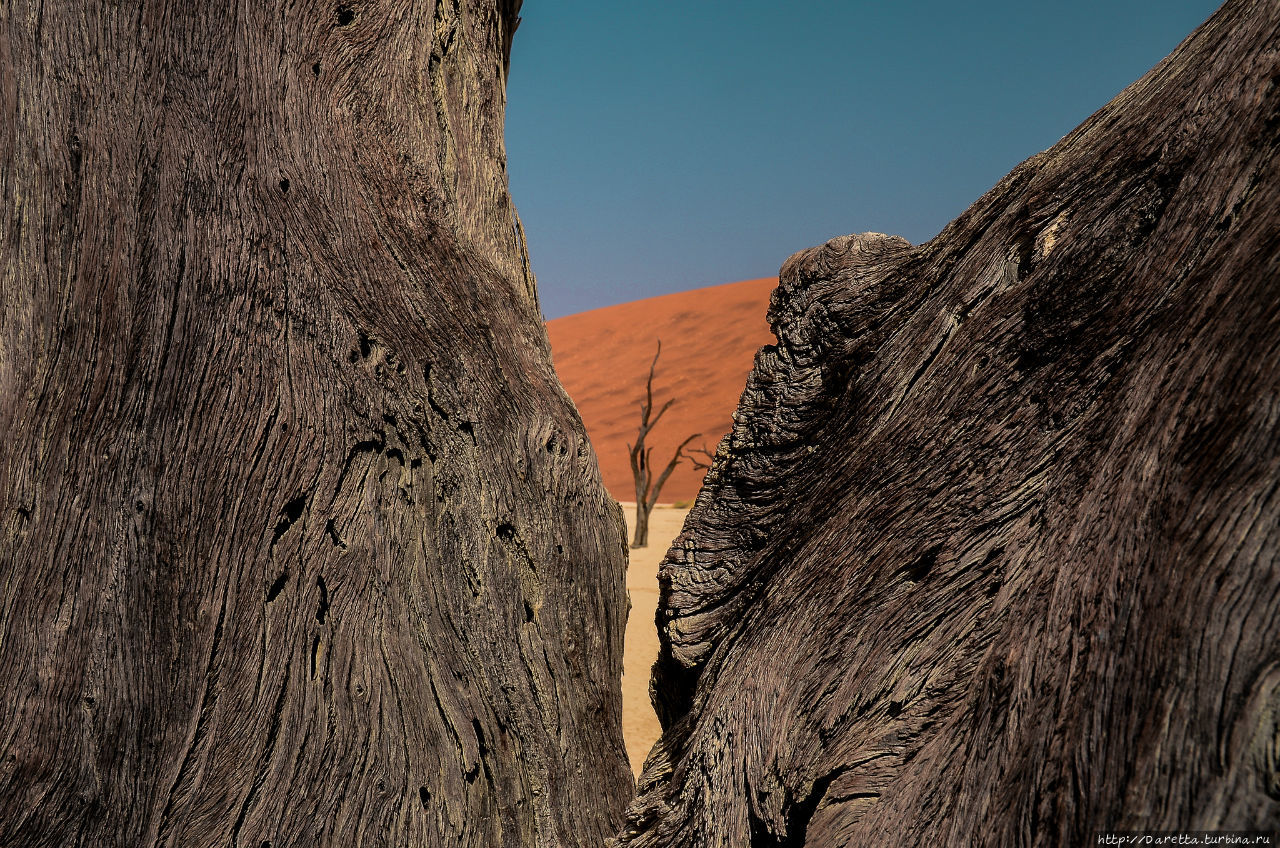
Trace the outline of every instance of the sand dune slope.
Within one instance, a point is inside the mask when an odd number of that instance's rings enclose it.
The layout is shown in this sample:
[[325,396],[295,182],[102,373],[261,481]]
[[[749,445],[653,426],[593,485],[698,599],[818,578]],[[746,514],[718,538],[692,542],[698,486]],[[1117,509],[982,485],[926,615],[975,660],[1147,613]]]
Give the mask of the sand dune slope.
[[[556,370],[580,412],[597,453],[606,487],[617,500],[636,500],[626,447],[635,437],[647,371],[660,338],[663,346],[654,383],[655,407],[674,397],[675,401],[649,438],[655,465],[665,465],[676,445],[694,432],[703,435],[692,443],[712,450],[731,427],[731,419],[758,348],[773,341],[765,317],[770,293],[778,281],[774,277],[699,289],[626,303],[552,320],[547,324]],[[661,492],[662,503],[693,499],[704,475],[686,462],[675,471]]]

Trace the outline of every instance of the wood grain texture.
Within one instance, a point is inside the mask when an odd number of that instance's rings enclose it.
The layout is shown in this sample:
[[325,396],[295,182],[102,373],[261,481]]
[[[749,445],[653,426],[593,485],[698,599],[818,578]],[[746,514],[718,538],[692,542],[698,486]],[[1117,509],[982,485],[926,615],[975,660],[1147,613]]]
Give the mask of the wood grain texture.
[[798,254],[786,262],[769,312],[778,343],[760,351],[737,413],[687,524],[661,566],[660,646],[652,689],[666,732],[648,759],[621,846],[1088,845],[1099,828],[1280,828],[1280,71],[1280,5],[1231,0],[1169,57],[1050,150],[1026,161],[927,245],[875,234],[846,237]]
[[518,221],[508,195],[502,134],[506,68],[519,0],[204,3],[14,0],[0,5],[0,430],[0,846],[598,845],[617,828],[633,786],[619,728],[626,545],[621,513],[604,491],[578,416],[555,379]]

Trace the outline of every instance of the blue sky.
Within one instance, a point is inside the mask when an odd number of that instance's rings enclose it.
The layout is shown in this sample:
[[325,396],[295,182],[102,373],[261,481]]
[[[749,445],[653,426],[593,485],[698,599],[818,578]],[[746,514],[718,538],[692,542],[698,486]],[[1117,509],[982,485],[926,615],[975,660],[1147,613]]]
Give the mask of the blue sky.
[[927,240],[1023,159],[1050,146],[1164,56],[1219,6],[1204,0],[1078,0],[1071,2],[884,2],[687,0],[683,3],[606,0],[526,0],[513,50],[506,127],[511,189],[526,230],[544,312],[548,318],[658,294],[775,274],[787,255],[837,235],[868,230],[899,234],[916,243]]

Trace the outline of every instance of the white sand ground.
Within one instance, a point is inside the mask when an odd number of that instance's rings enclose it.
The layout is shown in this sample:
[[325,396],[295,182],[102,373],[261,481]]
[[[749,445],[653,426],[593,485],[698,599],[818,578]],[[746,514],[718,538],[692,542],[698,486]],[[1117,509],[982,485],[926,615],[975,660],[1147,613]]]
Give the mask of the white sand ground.
[[[647,548],[631,549],[627,583],[632,605],[625,634],[623,690],[623,728],[624,738],[634,772],[639,775],[645,758],[660,735],[660,728],[649,698],[648,687],[651,667],[657,657],[658,645],[655,616],[658,599],[657,569],[670,544],[681,530],[688,509],[657,505],[650,516],[649,541]],[[635,504],[623,502],[622,506],[628,523],[628,541],[634,528]]]

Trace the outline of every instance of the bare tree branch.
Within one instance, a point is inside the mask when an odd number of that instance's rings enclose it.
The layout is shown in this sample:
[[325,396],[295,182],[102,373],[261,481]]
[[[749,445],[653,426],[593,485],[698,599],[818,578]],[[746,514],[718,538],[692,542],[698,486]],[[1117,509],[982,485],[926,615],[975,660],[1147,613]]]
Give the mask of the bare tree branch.
[[647,503],[647,508],[651,511],[656,502],[659,493],[662,487],[682,457],[683,448],[692,440],[702,435],[698,433],[690,436],[683,441],[676,449],[671,459],[653,487],[652,499]]
[[661,352],[661,342],[659,338],[656,352],[650,366],[646,382],[645,397],[640,403],[641,416],[636,441],[627,445],[635,488],[636,500],[636,519],[632,547],[644,547],[647,543],[648,518],[657,501],[663,486],[682,458],[688,458],[683,450],[700,433],[689,436],[677,447],[672,457],[656,480],[652,476],[652,448],[645,445],[646,438],[664,414],[675,403],[676,398],[667,399],[654,416],[653,385],[657,362]]
[[[685,454],[694,468],[700,470],[709,470],[715,458],[715,453],[706,448],[705,441],[702,446],[691,450]],[[695,458],[695,454],[703,457],[704,459]]]

